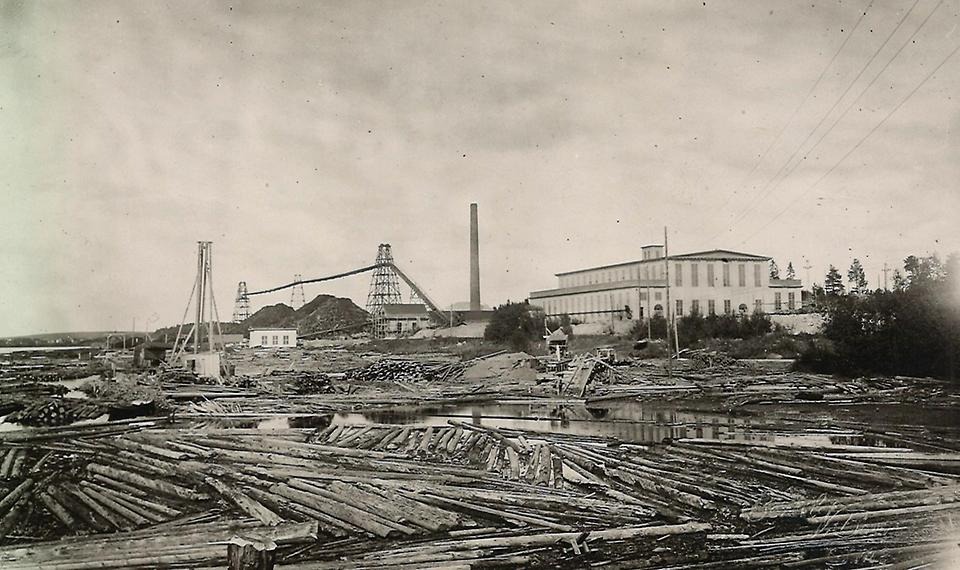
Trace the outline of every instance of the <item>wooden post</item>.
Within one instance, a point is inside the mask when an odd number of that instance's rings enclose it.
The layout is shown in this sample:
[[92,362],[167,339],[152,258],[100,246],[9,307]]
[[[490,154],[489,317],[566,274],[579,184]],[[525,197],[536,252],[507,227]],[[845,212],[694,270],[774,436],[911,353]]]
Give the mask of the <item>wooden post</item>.
[[666,321],[666,332],[665,339],[668,352],[668,360],[667,364],[668,370],[668,377],[672,379],[672,359],[670,338],[671,318],[670,295],[670,283],[668,243],[667,227],[665,225],[664,230],[664,259],[665,263],[666,307],[665,313]]
[[277,545],[273,541],[247,538],[235,536],[228,543],[227,557],[229,570],[273,570],[276,562],[276,551]]

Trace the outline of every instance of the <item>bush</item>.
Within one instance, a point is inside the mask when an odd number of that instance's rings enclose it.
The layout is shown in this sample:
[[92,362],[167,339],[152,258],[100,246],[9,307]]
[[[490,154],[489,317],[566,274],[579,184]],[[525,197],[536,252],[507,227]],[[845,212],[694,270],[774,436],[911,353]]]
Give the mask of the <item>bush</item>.
[[539,307],[533,307],[526,302],[520,303],[509,303],[496,307],[490,321],[485,330],[484,335],[484,340],[507,343],[514,351],[529,351],[532,342],[539,340],[543,333],[543,325],[544,319],[542,311]]

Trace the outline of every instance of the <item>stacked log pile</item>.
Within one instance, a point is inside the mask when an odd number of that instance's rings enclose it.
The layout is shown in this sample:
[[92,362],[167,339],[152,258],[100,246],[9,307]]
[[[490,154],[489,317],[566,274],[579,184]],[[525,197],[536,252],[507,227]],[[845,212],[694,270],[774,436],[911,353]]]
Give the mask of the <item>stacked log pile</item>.
[[449,362],[396,359],[383,359],[366,366],[345,371],[347,379],[365,382],[399,382],[440,381],[457,376],[463,369],[462,364]]
[[48,398],[26,404],[20,409],[7,416],[5,422],[16,423],[28,426],[60,426],[86,419],[93,419],[105,413],[105,408],[99,404],[82,400],[55,398]]

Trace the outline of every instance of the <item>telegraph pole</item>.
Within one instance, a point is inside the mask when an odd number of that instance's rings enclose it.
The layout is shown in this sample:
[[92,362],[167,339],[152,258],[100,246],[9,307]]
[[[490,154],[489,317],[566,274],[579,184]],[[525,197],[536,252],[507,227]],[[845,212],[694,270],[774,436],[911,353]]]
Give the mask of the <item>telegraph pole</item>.
[[667,364],[668,370],[668,377],[672,378],[672,352],[670,340],[671,317],[670,290],[669,257],[667,228],[665,225],[664,230],[664,256],[665,270],[666,292],[666,336],[665,338],[668,351],[668,360]]

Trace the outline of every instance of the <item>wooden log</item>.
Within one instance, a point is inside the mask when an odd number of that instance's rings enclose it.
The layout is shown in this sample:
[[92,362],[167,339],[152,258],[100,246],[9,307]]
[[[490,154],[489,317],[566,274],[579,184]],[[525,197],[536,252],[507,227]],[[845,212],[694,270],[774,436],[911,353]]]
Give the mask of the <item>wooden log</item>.
[[353,496],[343,497],[307,481],[292,479],[287,482],[289,486],[314,495],[315,501],[327,508],[320,509],[355,525],[385,537],[396,533],[385,529],[390,529],[406,534],[416,534],[416,530],[380,515],[375,505],[368,505]]
[[49,511],[66,527],[70,529],[76,528],[77,522],[75,518],[55,499],[45,490],[37,494],[40,500]]
[[129,508],[126,504],[118,501],[113,497],[101,492],[102,487],[99,487],[87,481],[81,481],[81,485],[85,494],[132,523],[136,526],[146,525],[151,522],[158,522],[150,519]]
[[227,563],[229,570],[273,570],[275,565],[277,544],[272,541],[255,540],[234,535],[228,542]]
[[817,525],[826,523],[837,524],[845,524],[849,522],[867,520],[879,518],[886,518],[899,517],[944,510],[955,510],[960,511],[960,503],[951,503],[928,505],[890,509],[877,510],[835,515],[833,514],[810,517],[805,518],[808,523]]
[[225,498],[238,507],[241,511],[267,525],[271,526],[275,526],[284,521],[281,517],[257,501],[217,479],[212,477],[206,477],[205,482],[216,490]]
[[23,480],[20,484],[4,496],[0,501],[0,513],[4,512],[29,491],[35,482],[31,477]]
[[208,496],[176,484],[165,481],[146,478],[138,474],[91,462],[87,467],[89,471],[131,484],[137,487],[188,501],[200,501],[208,499]]
[[93,498],[85,493],[81,488],[70,489],[70,494],[95,513],[104,519],[116,529],[129,529],[134,526],[128,521],[99,503]]

